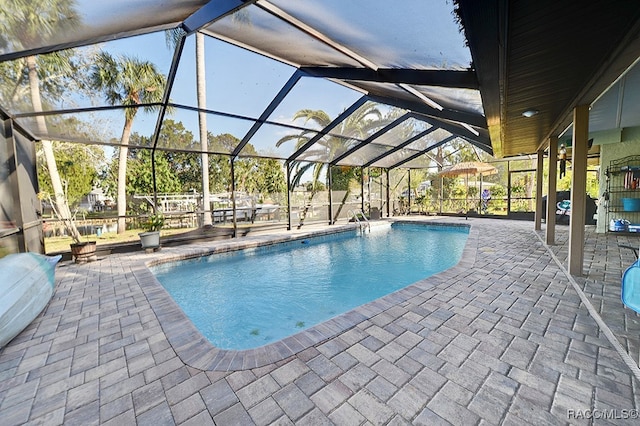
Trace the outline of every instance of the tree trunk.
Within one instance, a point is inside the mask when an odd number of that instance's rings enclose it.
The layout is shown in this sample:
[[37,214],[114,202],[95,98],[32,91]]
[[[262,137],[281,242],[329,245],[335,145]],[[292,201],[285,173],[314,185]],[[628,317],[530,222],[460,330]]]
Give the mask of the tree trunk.
[[[74,241],[80,242],[80,235],[73,221],[57,166],[52,142],[48,140],[41,140],[45,159],[50,176],[52,186],[54,193],[54,197],[52,201],[56,204],[55,209],[59,217],[64,223],[67,230]],[[37,72],[36,58],[33,55],[26,58],[28,67],[29,83],[31,99],[34,112],[43,112],[39,86],[39,78]],[[41,136],[47,135],[48,132],[45,120],[43,116],[36,116],[37,128]]]
[[206,85],[204,36],[201,32],[196,32],[196,58],[197,94],[200,141],[201,145],[202,189],[203,196],[202,201],[202,206],[204,214],[203,226],[212,226],[209,181],[208,139],[206,115],[204,111],[206,108]]
[[128,155],[128,146],[133,120],[127,117],[122,135],[119,156],[119,162],[117,188],[117,206],[118,220],[117,233],[120,234],[125,232],[126,228],[126,212],[127,208],[126,201],[126,174]]
[[307,215],[308,211],[311,206],[312,201],[316,193],[315,189],[313,192],[312,190],[310,195],[308,203],[304,206],[303,210],[300,215],[300,220],[299,224],[297,228],[300,229],[303,225]]
[[350,194],[350,188],[348,188],[345,192],[345,194],[339,206],[337,211],[334,215],[333,222],[335,223],[337,220],[340,214],[342,209],[345,204],[347,199]]

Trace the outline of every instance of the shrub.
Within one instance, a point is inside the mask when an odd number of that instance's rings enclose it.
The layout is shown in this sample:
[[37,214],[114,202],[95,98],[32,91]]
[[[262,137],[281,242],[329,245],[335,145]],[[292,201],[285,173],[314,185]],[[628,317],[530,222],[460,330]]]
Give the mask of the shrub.
[[143,224],[143,228],[146,232],[159,231],[164,225],[165,221],[165,217],[161,213],[157,213],[148,217],[148,218]]

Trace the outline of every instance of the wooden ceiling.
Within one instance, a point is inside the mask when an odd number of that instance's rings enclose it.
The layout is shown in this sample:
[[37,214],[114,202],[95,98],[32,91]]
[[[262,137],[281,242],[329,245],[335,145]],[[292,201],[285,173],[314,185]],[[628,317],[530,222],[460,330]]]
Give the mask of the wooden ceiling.
[[[459,11],[473,58],[494,153],[500,157],[535,153],[553,135],[558,135],[571,124],[573,107],[592,103],[623,73],[640,57],[640,2],[621,0],[590,1],[524,0],[498,0],[492,1],[458,0]],[[529,119],[521,114],[528,109],[539,113]]]

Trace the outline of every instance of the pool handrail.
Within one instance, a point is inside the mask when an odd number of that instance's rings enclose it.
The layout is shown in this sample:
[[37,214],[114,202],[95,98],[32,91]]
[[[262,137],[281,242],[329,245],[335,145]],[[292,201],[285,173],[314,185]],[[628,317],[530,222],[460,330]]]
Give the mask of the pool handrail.
[[[364,227],[365,227],[369,228],[368,229],[370,233],[371,231],[370,223],[367,218],[364,214],[362,210],[358,209],[354,210],[348,210],[347,215],[353,217],[354,221],[357,222],[358,225],[362,233],[363,231],[364,233]],[[363,223],[360,219],[359,215],[362,215],[361,216],[364,221],[364,225]]]

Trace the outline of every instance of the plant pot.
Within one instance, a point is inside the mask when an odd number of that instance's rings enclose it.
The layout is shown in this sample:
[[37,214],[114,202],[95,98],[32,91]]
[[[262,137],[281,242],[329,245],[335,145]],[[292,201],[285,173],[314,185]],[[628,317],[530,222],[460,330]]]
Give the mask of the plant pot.
[[94,241],[87,242],[75,243],[70,245],[72,257],[75,263],[84,263],[97,260],[96,251],[96,242]]
[[148,232],[139,233],[141,244],[143,249],[155,249],[160,247],[160,231],[150,231]]

